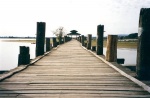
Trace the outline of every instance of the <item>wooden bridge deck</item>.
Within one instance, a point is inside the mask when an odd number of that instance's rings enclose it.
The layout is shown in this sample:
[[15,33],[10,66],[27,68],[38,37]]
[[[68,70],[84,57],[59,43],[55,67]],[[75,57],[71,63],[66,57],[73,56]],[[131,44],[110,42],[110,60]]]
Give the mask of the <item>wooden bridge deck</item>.
[[43,58],[37,62],[31,65],[26,69],[16,74],[11,77],[4,80],[4,81],[0,82],[0,98],[6,98],[4,97],[11,98],[42,98],[96,98],[104,98],[131,97],[150,98],[150,94],[142,88],[130,80],[123,76],[118,72],[109,66],[89,52],[82,48],[78,42],[74,40],[71,41],[60,46],[55,50],[54,50]]

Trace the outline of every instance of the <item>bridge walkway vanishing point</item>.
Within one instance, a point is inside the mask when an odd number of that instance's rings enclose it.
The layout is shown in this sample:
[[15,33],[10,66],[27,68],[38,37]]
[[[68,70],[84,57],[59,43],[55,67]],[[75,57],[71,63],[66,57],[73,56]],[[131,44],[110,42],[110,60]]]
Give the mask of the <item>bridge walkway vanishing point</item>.
[[88,51],[82,47],[81,47],[80,43],[75,40],[66,43],[60,46],[35,63],[31,65],[26,69],[0,82],[0,98],[55,98],[106,98],[131,97],[150,98],[150,93],[149,93],[135,83],[130,80],[122,75],[114,69],[108,65]]

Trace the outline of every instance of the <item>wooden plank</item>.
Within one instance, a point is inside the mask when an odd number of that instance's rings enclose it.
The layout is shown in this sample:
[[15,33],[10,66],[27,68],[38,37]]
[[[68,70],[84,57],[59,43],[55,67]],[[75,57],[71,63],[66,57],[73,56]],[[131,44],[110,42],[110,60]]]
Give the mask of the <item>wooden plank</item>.
[[29,98],[32,97],[39,98],[37,97],[50,98],[74,98],[78,97],[83,98],[96,98],[103,97],[105,98],[110,97],[115,97],[113,98],[120,97],[145,97],[149,98],[150,94],[147,92],[142,88],[127,78],[123,76],[118,72],[99,59],[89,52],[83,49],[77,41],[73,40],[73,41],[67,43],[60,46],[52,52],[46,55],[41,59],[35,63],[34,63],[24,70],[16,74],[11,77],[4,80],[4,81],[0,82],[0,97],[9,97],[9,95],[14,98],[17,94],[17,97],[25,97]]

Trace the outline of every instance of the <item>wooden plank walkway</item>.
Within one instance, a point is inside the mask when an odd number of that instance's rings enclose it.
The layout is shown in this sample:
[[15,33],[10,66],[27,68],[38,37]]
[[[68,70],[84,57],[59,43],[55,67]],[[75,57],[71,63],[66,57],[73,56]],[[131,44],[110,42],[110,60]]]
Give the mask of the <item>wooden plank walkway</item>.
[[4,81],[0,82],[0,98],[55,98],[110,98],[127,97],[125,98],[131,97],[150,98],[150,94],[142,88],[130,80],[123,76],[115,70],[106,64],[89,52],[84,49],[80,46],[80,43],[75,40],[73,40],[60,46],[56,49],[34,64],[31,65],[26,69],[16,74],[11,77],[4,80]]

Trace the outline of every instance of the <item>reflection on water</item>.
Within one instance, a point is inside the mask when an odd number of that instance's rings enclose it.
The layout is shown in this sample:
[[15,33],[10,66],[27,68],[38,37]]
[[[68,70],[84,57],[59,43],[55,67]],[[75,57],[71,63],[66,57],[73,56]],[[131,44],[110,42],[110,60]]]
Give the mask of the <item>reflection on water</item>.
[[35,58],[35,44],[27,43],[13,42],[1,42],[0,40],[0,70],[9,70],[14,68],[17,67],[18,61],[19,47],[20,46],[26,46],[30,47],[30,57],[31,59]]

